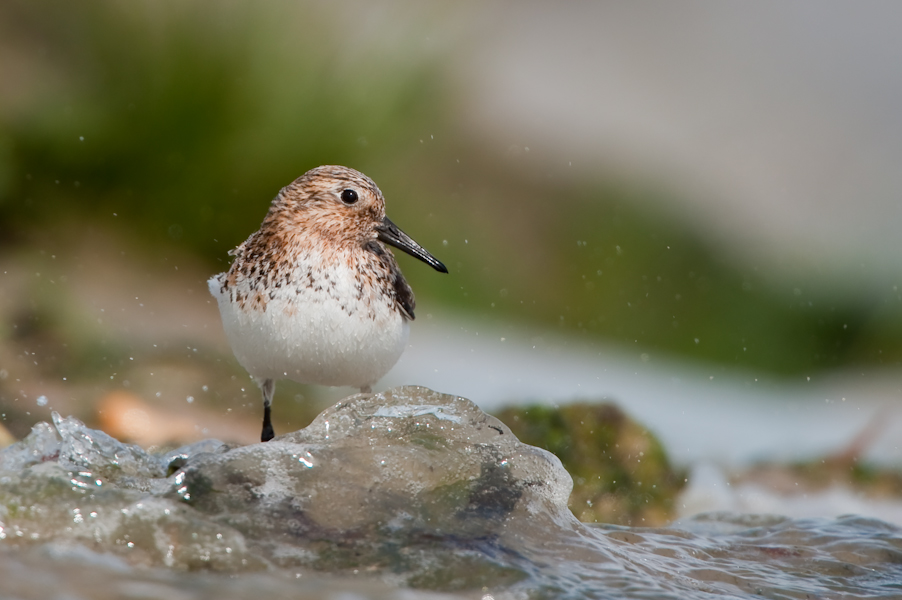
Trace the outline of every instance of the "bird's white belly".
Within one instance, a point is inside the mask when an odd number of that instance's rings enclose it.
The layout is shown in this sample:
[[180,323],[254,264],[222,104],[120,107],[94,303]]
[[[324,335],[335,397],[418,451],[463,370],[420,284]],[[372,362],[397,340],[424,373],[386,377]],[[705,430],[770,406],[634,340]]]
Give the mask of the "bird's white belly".
[[252,376],[259,379],[276,379],[287,378],[298,382],[323,385],[363,387],[374,384],[398,361],[407,343],[410,328],[407,321],[395,307],[383,302],[367,302],[344,296],[340,302],[326,293],[316,294],[309,290],[302,295],[282,288],[274,298],[268,299],[264,309],[242,308],[226,294],[221,293],[218,279],[210,280],[210,290],[217,299],[225,331],[237,359]]

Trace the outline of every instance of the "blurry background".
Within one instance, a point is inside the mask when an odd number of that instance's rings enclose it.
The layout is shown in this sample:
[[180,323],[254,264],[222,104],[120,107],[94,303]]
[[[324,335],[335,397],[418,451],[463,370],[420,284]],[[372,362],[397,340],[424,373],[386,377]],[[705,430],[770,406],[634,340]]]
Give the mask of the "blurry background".
[[[451,268],[443,277],[404,255],[398,258],[419,299],[413,346],[383,384],[417,383],[469,397],[489,410],[508,403],[612,399],[651,427],[680,464],[804,458],[840,450],[863,430],[872,458],[897,465],[902,458],[894,427],[902,357],[902,113],[902,45],[896,28],[902,9],[892,3],[754,3],[459,3],[429,6],[413,2],[96,2],[8,1],[0,7],[0,414],[11,435],[19,438],[54,409],[148,446],[208,436],[251,442],[258,432],[260,393],[231,355],[205,281],[228,266],[228,252],[256,229],[278,189],[317,164],[345,164],[369,174],[384,191],[390,217]],[[303,426],[326,404],[349,392],[281,383],[277,388],[277,432]]]

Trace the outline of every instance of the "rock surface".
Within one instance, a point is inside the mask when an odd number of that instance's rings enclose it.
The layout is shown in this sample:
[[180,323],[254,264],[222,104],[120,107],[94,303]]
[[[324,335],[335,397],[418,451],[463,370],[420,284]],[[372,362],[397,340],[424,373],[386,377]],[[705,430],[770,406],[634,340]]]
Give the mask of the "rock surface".
[[269,443],[231,448],[212,439],[166,454],[154,455],[87,428],[75,419],[54,417],[54,425],[38,424],[29,437],[0,453],[0,531],[8,543],[26,544],[48,540],[74,542],[123,555],[132,564],[236,572],[272,568],[309,569],[340,573],[397,574],[398,583],[427,588],[464,589],[519,580],[526,575],[507,555],[506,546],[536,519],[574,520],[565,506],[573,483],[554,454],[520,443],[506,426],[465,399],[411,387],[373,395],[359,394],[326,410],[306,429],[278,437]]

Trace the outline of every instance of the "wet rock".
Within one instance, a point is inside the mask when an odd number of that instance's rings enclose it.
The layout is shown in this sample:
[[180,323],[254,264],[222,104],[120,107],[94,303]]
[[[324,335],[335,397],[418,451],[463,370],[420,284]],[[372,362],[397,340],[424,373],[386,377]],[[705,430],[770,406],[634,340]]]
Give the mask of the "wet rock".
[[576,403],[558,408],[538,405],[507,408],[497,413],[498,418],[507,424],[522,442],[549,450],[556,455],[573,478],[574,485],[568,506],[582,522],[612,523],[621,525],[656,526],[665,524],[675,517],[674,502],[685,478],[671,466],[662,445],[652,433],[631,419],[612,403],[594,404]]
[[468,400],[408,386],[381,394],[353,396],[320,414],[309,427],[262,444],[231,448],[211,439],[167,454],[149,454],[135,446],[125,445],[70,418],[37,425],[29,437],[0,452],[0,532],[10,544],[69,541],[121,555],[134,564],[236,572],[268,568],[379,574],[416,587],[451,590],[512,583],[527,576],[512,549],[519,537],[537,523],[574,521],[566,506],[572,480],[552,453],[520,443],[507,427]]
[[256,550],[281,567],[308,566],[333,572],[359,569],[406,573],[407,582],[418,586],[457,589],[519,579],[523,574],[491,556],[504,554],[504,537],[510,520],[528,519],[531,513],[564,513],[571,482],[556,457],[544,451],[521,444],[503,424],[479,410],[472,402],[421,388],[399,388],[379,395],[356,395],[324,411],[308,428],[259,444],[189,462],[175,478],[177,484],[171,494],[205,515],[240,531]]

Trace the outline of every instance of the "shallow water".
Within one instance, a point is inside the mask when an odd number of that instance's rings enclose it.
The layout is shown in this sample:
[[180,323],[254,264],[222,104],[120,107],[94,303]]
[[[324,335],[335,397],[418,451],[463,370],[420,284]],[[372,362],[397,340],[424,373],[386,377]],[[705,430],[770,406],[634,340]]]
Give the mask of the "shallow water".
[[423,589],[463,597],[524,598],[902,598],[902,530],[880,521],[851,517],[832,520],[794,520],[773,516],[707,514],[657,530],[583,525],[566,508],[572,481],[553,455],[519,443],[507,428],[468,400],[408,386],[372,396],[356,395],[326,410],[308,427],[265,444],[231,448],[212,439],[160,455],[121,443],[68,417],[37,425],[28,438],[0,452],[0,596],[19,598],[207,598],[243,598],[262,593],[270,597],[423,597]]

